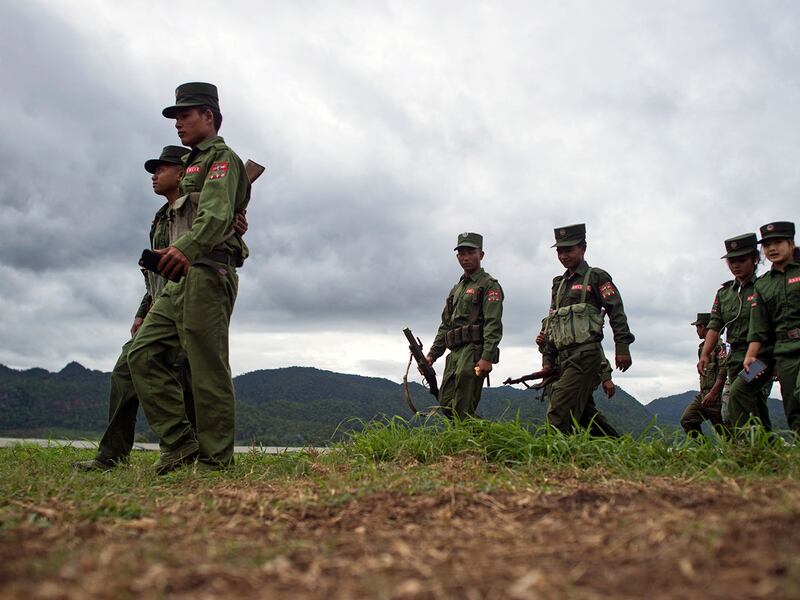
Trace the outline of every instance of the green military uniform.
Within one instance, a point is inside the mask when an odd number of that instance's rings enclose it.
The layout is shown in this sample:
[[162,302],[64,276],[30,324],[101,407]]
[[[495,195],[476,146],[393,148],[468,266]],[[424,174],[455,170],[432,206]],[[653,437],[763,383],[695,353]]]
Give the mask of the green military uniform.
[[[735,280],[727,281],[717,292],[711,310],[708,328],[721,333],[726,331],[726,340],[730,347],[726,362],[728,379],[730,386],[728,411],[732,425],[742,424],[752,415],[759,418],[765,429],[770,430],[771,426],[767,402],[772,384],[771,377],[767,376],[748,382],[737,376],[742,369],[747,347],[747,335],[750,318],[750,305],[753,297],[756,278],[754,274],[748,281],[741,283]],[[726,254],[721,258],[734,258],[748,255],[757,249],[755,234],[749,233],[725,240]],[[770,374],[774,365],[771,345],[765,345],[758,357],[768,364]]]
[[[496,364],[499,359],[499,345],[502,335],[502,305],[504,298],[502,289],[497,280],[480,268],[475,273],[463,275],[451,290],[447,298],[438,331],[428,354],[434,361],[444,354],[445,349],[450,349],[441,382],[438,401],[445,414],[461,418],[474,415],[480,399],[484,377],[475,375],[475,367],[480,358]],[[458,247],[469,247],[482,248],[482,236],[474,233],[463,233],[458,238]]]
[[[592,393],[596,386],[604,355],[601,343],[603,336],[603,313],[607,314],[614,334],[616,355],[629,355],[629,346],[635,339],[629,329],[621,297],[609,274],[602,269],[590,267],[584,260],[571,275],[568,271],[553,279],[550,312],[548,317],[547,336],[552,344],[543,356],[543,367],[558,366],[561,376],[552,386],[549,396],[547,419],[550,424],[566,434],[572,430],[574,420],[580,425],[586,422],[584,414],[588,409],[599,426],[606,421],[593,405]],[[577,245],[585,240],[585,224],[555,228],[556,247]]]
[[[800,263],[795,259],[791,259],[785,266],[783,272],[773,268],[756,281],[751,307],[751,314],[747,339],[764,344],[774,342],[774,354],[785,412],[789,426],[794,431],[800,433]],[[793,239],[795,232],[794,224],[790,222],[774,222],[760,228],[762,238],[759,243],[772,239]]]
[[[592,393],[586,402],[586,406],[578,422],[580,427],[590,429],[590,435],[597,436],[619,437],[620,435],[603,413],[598,410],[594,401],[594,394]],[[599,370],[592,385],[593,391],[604,383],[612,380],[612,366],[603,352]],[[549,352],[551,356],[557,356],[557,353],[545,336],[544,342],[538,345],[540,351],[543,355]],[[549,383],[544,390],[545,397],[549,397],[553,383]],[[547,318],[542,321],[543,334],[546,326]]]
[[[723,385],[727,377],[726,360],[726,351],[724,345],[720,340],[709,357],[708,366],[700,377],[700,392],[685,409],[680,420],[681,425],[686,433],[690,435],[702,435],[701,425],[704,420],[709,420],[715,428],[721,431],[723,421],[722,414],[722,386],[719,394],[707,405],[703,406],[703,400],[718,381]],[[700,325],[707,327],[711,317],[710,313],[697,313],[697,320],[690,325]],[[698,360],[703,353],[704,340],[698,347]]]
[[[128,362],[128,354],[134,338],[131,338],[123,347],[111,374],[109,397],[109,422],[99,444],[98,451],[93,460],[76,463],[78,467],[88,470],[111,468],[117,463],[125,461],[133,447],[139,400],[134,387]],[[156,213],[152,222],[149,235],[150,247],[152,250],[166,248],[169,244],[169,225],[167,215],[169,204],[165,203]],[[158,275],[142,269],[146,290],[135,317],[144,319],[153,303],[160,295],[166,280]],[[160,163],[183,165],[182,157],[188,153],[188,149],[180,146],[165,146],[158,159],[151,159],[145,162],[145,170],[153,174]],[[184,385],[186,407],[193,423],[193,405],[190,386]],[[181,376],[184,383],[189,381],[189,368],[185,361],[181,361]]]
[[[160,439],[161,456],[157,464],[158,470],[166,470],[197,455],[201,463],[212,468],[230,465],[233,461],[235,414],[235,399],[229,363],[228,328],[238,288],[237,268],[248,255],[247,247],[232,228],[234,213],[245,209],[249,200],[250,186],[242,161],[218,135],[200,142],[186,158],[185,175],[181,183],[182,192],[196,205],[196,213],[187,232],[171,243],[191,262],[188,274],[179,281],[168,283],[161,296],[150,310],[129,352],[129,361],[135,386],[150,425]],[[218,110],[216,88],[209,84],[184,84],[176,89],[176,105],[164,109],[164,116],[171,117],[182,107],[209,106]],[[184,409],[182,391],[173,365],[182,348],[192,369],[192,390],[195,402],[196,432],[192,428]]]

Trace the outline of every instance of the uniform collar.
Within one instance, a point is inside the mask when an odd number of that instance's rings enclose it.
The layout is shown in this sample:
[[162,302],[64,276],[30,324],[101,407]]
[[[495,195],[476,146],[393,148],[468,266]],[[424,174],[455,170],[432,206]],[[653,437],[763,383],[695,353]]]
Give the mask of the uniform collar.
[[783,271],[778,271],[772,267],[770,269],[769,273],[774,273],[778,275],[783,275],[790,267],[795,266],[795,267],[800,266],[795,260],[791,259],[786,264]]
[[217,143],[224,143],[224,139],[221,136],[217,135],[203,141],[195,147],[201,151],[205,151]]
[[[577,268],[574,273],[582,277],[584,276],[589,268],[587,261],[583,260]],[[563,277],[568,279],[569,275],[569,270],[566,270]]]
[[751,283],[754,283],[757,278],[755,271],[754,272],[750,278],[741,284],[739,282],[737,279],[734,279],[733,288],[735,289],[739,289],[746,286]]
[[159,209],[155,214],[154,220],[158,220],[165,216],[169,208],[169,204],[168,202],[159,208]]
[[471,275],[463,274],[461,278],[462,281],[466,281],[468,280],[476,283],[485,272],[483,268],[480,268]]

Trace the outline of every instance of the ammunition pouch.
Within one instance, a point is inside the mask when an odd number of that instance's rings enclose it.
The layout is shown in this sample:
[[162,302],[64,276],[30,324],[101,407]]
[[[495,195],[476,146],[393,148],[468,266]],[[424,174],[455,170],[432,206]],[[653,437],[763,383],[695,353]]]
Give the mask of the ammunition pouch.
[[467,325],[449,330],[445,335],[445,344],[447,349],[453,351],[471,343],[481,344],[483,342],[482,327],[479,325]]
[[588,343],[597,342],[601,339],[604,320],[604,312],[592,304],[586,302],[588,283],[592,269],[590,268],[584,277],[581,296],[581,302],[566,306],[559,306],[560,294],[564,284],[563,278],[556,295],[556,306],[546,320],[546,335],[558,351],[575,346]]

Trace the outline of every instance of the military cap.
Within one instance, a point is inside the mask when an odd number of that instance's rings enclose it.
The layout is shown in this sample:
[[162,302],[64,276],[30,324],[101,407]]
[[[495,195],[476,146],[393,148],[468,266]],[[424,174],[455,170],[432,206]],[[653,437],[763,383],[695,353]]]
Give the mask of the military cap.
[[211,83],[197,82],[180,84],[176,89],[175,94],[176,100],[174,105],[164,108],[162,112],[163,116],[170,118],[174,118],[179,110],[190,107],[199,106],[208,106],[220,111],[217,87]]
[[575,224],[561,227],[558,227],[554,229],[556,243],[552,247],[567,247],[576,245],[584,241],[586,236],[586,229],[585,224]]
[[763,225],[760,229],[761,239],[757,242],[762,244],[765,240],[772,239],[793,239],[795,234],[795,225],[791,222],[779,221]]
[[456,250],[460,247],[469,247],[482,249],[483,238],[481,234],[470,232],[466,232],[458,234],[457,246],[453,249]]
[[699,325],[703,326],[707,326],[710,321],[711,317],[711,313],[697,313],[697,317],[695,321],[689,324],[695,326]]
[[747,255],[757,250],[757,237],[755,233],[748,233],[726,239],[724,243],[726,252],[721,258],[724,259],[737,257]]
[[145,162],[144,165],[145,170],[150,173],[155,173],[159,165],[163,163],[178,165],[183,165],[182,157],[189,153],[189,151],[186,147],[170,145],[164,147],[158,159],[150,159]]

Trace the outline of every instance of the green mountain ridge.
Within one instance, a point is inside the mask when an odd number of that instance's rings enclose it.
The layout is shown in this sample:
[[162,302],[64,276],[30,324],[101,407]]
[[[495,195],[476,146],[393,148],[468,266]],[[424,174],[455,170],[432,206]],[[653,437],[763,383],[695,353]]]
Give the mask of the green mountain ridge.
[[[324,445],[341,438],[348,431],[360,429],[365,421],[399,415],[410,420],[411,414],[403,399],[402,386],[387,379],[331,372],[311,367],[288,367],[250,372],[234,377],[237,400],[237,442],[242,444],[283,445]],[[12,437],[61,437],[98,439],[107,424],[107,402],[110,373],[87,369],[74,361],[55,373],[38,368],[17,370],[0,365],[0,435]],[[655,400],[644,406],[618,386],[614,398],[607,400],[599,389],[594,392],[597,405],[620,431],[639,434],[655,421],[664,428],[679,428],[679,419],[684,407],[697,392],[689,392]],[[481,416],[494,420],[518,418],[533,425],[544,422],[546,404],[538,400],[539,394],[531,390],[502,386],[484,389],[478,411]],[[421,384],[411,382],[410,389],[415,403],[420,409],[433,405],[435,400]],[[156,441],[140,411],[136,436],[142,441]],[[778,414],[782,417],[782,408],[778,406]]]

